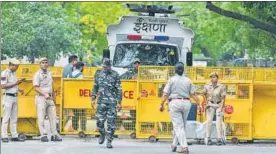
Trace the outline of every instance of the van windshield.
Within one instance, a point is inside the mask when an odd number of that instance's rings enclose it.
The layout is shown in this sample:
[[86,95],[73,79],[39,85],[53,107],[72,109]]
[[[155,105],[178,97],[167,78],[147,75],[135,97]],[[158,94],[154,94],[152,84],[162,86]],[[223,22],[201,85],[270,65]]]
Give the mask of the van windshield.
[[162,66],[170,66],[175,65],[178,61],[178,52],[177,47],[169,45],[158,44],[142,43],[124,43],[116,45],[115,53],[114,57],[113,64],[116,67],[131,67],[133,62],[135,58],[139,58],[141,63],[141,65],[150,65],[157,66],[155,65]]

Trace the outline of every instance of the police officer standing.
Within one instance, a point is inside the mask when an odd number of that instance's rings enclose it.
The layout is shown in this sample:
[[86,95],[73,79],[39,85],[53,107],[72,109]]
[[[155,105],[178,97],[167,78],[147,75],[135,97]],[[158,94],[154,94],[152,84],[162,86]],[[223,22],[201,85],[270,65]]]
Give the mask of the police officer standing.
[[225,103],[226,93],[226,89],[224,85],[220,83],[218,83],[218,73],[214,72],[210,75],[211,82],[205,85],[203,91],[203,95],[204,97],[207,101],[208,102],[206,106],[207,123],[206,132],[206,137],[207,145],[212,145],[212,141],[210,137],[211,135],[212,123],[214,116],[215,115],[216,115],[216,119],[217,137],[217,145],[220,145],[225,144],[224,141],[223,139],[222,141],[222,134],[223,114],[223,110]]
[[176,152],[181,153],[187,153],[189,152],[188,147],[185,130],[185,127],[188,115],[191,107],[190,98],[191,97],[195,100],[198,105],[199,109],[201,110],[202,108],[198,98],[195,94],[195,88],[191,80],[183,75],[184,71],[184,64],[180,62],[176,64],[175,71],[176,74],[168,80],[168,82],[165,87],[163,91],[163,95],[162,100],[160,107],[160,109],[161,113],[164,109],[164,104],[167,99],[169,99],[169,109],[173,126],[174,133],[173,142],[171,146],[173,152],[177,151],[177,145],[179,144],[181,148]]
[[[94,109],[97,95],[98,94],[98,98],[96,110],[96,118],[97,122],[96,122],[100,135],[99,140],[99,144],[103,144],[105,140],[105,136],[106,136],[107,142],[107,148],[112,148],[112,143],[113,137],[116,127],[115,121],[116,119],[117,114],[116,105],[119,112],[121,110],[122,92],[121,83],[119,75],[117,72],[111,69],[111,62],[108,58],[104,58],[103,61],[103,68],[98,74],[95,80],[94,86],[92,94],[92,106]],[[105,132],[104,124],[106,120],[107,118],[107,131]]]
[[[84,109],[73,109],[73,111],[74,115],[72,119],[72,123],[73,129],[77,131],[79,127],[79,119],[81,119],[81,129],[82,131],[86,131],[86,110]],[[84,69],[84,63],[82,62],[78,62],[75,64],[75,68],[73,72],[72,73],[72,77],[78,79],[84,79],[83,71]]]
[[138,70],[140,64],[140,60],[139,58],[135,58],[133,63],[133,67],[125,73],[123,75],[122,74],[120,78],[123,79],[135,79],[137,78]]
[[44,142],[48,142],[47,132],[44,124],[46,115],[47,113],[50,123],[51,137],[51,141],[62,141],[62,140],[58,135],[56,128],[56,113],[55,98],[53,86],[53,80],[51,72],[48,69],[48,59],[46,58],[41,58],[40,61],[40,65],[41,69],[36,72],[33,78],[33,84],[34,88],[37,93],[35,97],[35,101],[37,110],[38,123],[41,136],[41,141]]
[[4,89],[3,93],[4,109],[2,123],[1,131],[2,141],[6,143],[6,142],[10,141],[8,139],[8,135],[7,131],[8,127],[8,123],[10,122],[10,130],[12,137],[11,141],[24,141],[25,139],[18,138],[17,128],[18,110],[18,100],[17,96],[19,91],[22,95],[25,92],[17,86],[22,83],[25,79],[17,80],[16,74],[16,70],[17,70],[20,63],[18,60],[13,59],[9,61],[9,65],[8,68],[1,73],[1,88]]

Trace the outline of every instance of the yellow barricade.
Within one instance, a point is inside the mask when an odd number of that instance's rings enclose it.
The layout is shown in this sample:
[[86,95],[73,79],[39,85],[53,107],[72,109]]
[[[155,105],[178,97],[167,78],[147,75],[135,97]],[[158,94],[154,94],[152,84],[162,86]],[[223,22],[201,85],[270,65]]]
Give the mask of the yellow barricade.
[[[226,103],[225,101],[224,121],[226,125],[226,131],[227,139],[232,139],[233,142],[237,142],[239,140],[252,140],[252,119],[251,121],[252,113],[252,108],[253,90],[253,86],[252,84],[244,83],[246,84],[238,83],[230,83],[224,82],[223,84],[226,86],[227,90]],[[198,112],[197,119],[200,122],[204,122],[207,120],[206,117],[206,103],[208,102],[204,102],[203,105],[203,111],[202,113]],[[202,89],[203,89],[203,85],[202,84],[200,85],[196,85],[198,86]],[[214,115],[214,119],[215,121],[215,117]]]
[[[220,74],[220,81],[226,85],[228,90],[226,104],[227,111],[224,118],[227,128],[227,138],[229,139],[252,140],[252,119],[251,121],[252,113],[253,87],[252,82],[253,75],[252,68],[235,68],[207,68],[203,69],[193,68],[186,68],[185,75],[193,79],[194,84],[197,86],[197,89],[202,89],[205,84],[209,82],[209,77],[210,73],[215,71]],[[159,112],[159,108],[163,89],[168,80],[174,73],[174,67],[150,67],[142,66],[139,68],[138,81],[139,100],[137,103],[136,136],[138,138],[149,138],[150,140],[158,138],[172,138],[171,131],[172,133],[172,126],[168,112]],[[203,123],[206,119],[205,112],[201,113],[197,111],[197,120]],[[202,79],[199,77],[201,72]],[[197,73],[193,73],[195,69]]]
[[85,78],[94,79],[94,75],[96,72],[98,68],[96,67],[84,67],[84,69],[83,73],[85,77]]
[[[91,104],[91,99],[93,84],[93,80],[89,79],[84,80],[72,79],[63,79],[62,81],[61,98],[62,96],[61,103],[61,107],[60,130],[61,134],[79,134],[81,137],[85,134],[98,135],[98,131],[96,130],[95,109],[92,109]],[[122,103],[123,110],[117,114],[116,125],[116,135],[122,134],[135,135],[135,101],[137,100],[135,92],[136,82],[134,81],[122,81],[123,93],[123,105]]]
[[253,139],[259,139],[263,140],[268,139],[276,139],[276,136],[275,132],[276,128],[275,122],[276,114],[275,115],[276,107],[276,102],[275,104],[276,97],[275,92],[276,94],[276,89],[275,84],[273,85],[269,85],[261,84],[263,85],[257,84],[259,85],[254,85],[254,92],[253,113],[253,118],[252,116],[253,122]]
[[[19,95],[18,100],[18,118],[17,129],[20,138],[24,138],[25,139],[27,137],[37,136],[39,135],[39,131],[36,118],[37,117],[36,113],[36,109],[34,101],[34,97],[30,96],[25,96]],[[1,117],[3,117],[3,105],[1,105],[2,109],[1,110]],[[1,103],[4,104],[2,97],[1,95]],[[9,128],[8,131],[10,130]]]

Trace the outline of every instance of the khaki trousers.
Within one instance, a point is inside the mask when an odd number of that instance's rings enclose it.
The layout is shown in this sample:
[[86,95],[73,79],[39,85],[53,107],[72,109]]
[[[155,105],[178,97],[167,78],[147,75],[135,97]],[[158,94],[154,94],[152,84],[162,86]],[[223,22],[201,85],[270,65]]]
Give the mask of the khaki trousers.
[[186,123],[187,119],[191,106],[191,105],[190,101],[186,100],[171,100],[173,101],[169,102],[169,108],[172,122],[173,126],[173,146],[177,146],[178,144],[179,143],[181,147],[185,148],[188,147],[187,142],[185,128]]
[[223,116],[219,116],[219,112],[220,113],[222,108],[222,104],[221,103],[219,104],[210,104],[209,102],[210,106],[208,104],[207,106],[206,113],[207,119],[206,136],[208,138],[212,137],[211,136],[212,127],[212,123],[215,113],[216,115],[216,124],[217,134],[217,138],[221,139],[222,137],[222,130]]
[[8,138],[8,132],[7,132],[9,121],[10,123],[10,131],[13,139],[18,137],[17,128],[18,110],[18,101],[17,97],[9,96],[5,95],[4,97],[3,95],[3,117],[2,121],[1,134],[2,138]]
[[45,127],[45,119],[46,115],[48,116],[50,125],[50,130],[52,135],[56,135],[58,134],[56,128],[56,108],[55,104],[53,100],[46,100],[44,97],[40,96],[36,96],[35,100],[36,104],[37,112],[38,121],[39,129],[41,136],[43,136],[47,135],[47,130]]

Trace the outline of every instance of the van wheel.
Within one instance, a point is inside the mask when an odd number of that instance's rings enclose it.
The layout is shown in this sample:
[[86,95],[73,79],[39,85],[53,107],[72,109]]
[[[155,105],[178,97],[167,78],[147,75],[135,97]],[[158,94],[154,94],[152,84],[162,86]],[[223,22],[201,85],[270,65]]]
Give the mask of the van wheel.
[[27,138],[25,134],[24,133],[20,133],[18,136],[19,139],[26,140]]
[[85,138],[86,136],[87,135],[83,132],[85,131],[80,131],[78,135],[80,138]]
[[149,139],[150,142],[153,143],[157,142],[159,140],[154,136],[150,136]]
[[231,139],[231,142],[234,144],[238,144],[239,142],[238,138],[235,137]]
[[132,132],[130,136],[131,138],[132,139],[136,139],[136,133],[134,132],[133,133]]

